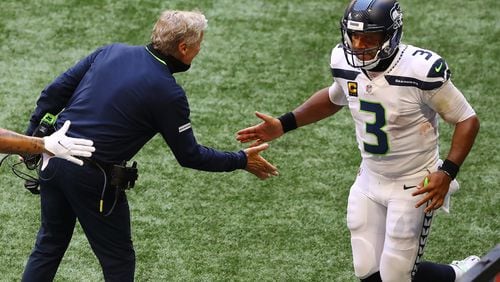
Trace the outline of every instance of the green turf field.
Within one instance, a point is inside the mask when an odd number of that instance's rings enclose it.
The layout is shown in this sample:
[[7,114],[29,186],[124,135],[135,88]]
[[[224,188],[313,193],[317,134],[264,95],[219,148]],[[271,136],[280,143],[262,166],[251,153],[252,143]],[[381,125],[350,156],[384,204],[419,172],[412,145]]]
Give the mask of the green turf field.
[[[157,136],[134,158],[139,162],[140,175],[135,189],[128,193],[132,216],[133,237],[137,256],[136,281],[356,281],[352,269],[349,236],[345,221],[348,190],[355,176],[360,158],[356,147],[353,123],[347,110],[334,117],[295,131],[274,142],[264,156],[280,168],[280,176],[264,182],[243,171],[216,174],[196,171],[180,167],[161,138]],[[55,77],[98,46],[114,42],[146,45],[154,22],[163,9],[198,9],[206,13],[209,23],[202,49],[190,71],[176,76],[187,92],[192,110],[192,123],[199,143],[223,150],[238,150],[244,147],[234,140],[235,132],[258,121],[253,114],[256,110],[276,116],[293,109],[318,89],[331,84],[329,58],[331,49],[340,39],[338,22],[347,1],[263,0],[246,1],[214,0],[139,1],[127,0],[1,0],[0,8],[0,126],[23,132],[40,91]],[[469,1],[439,0],[401,0],[405,25],[404,42],[436,51],[446,59],[453,73],[452,79],[475,108],[481,121],[481,130],[476,143],[459,176],[461,190],[453,197],[451,214],[437,213],[424,259],[445,263],[474,254],[482,256],[500,241],[499,206],[500,157],[497,153],[500,128],[498,122],[500,37],[499,4],[497,0]],[[4,164],[0,173],[0,281],[19,281],[39,225],[39,199],[23,189],[23,181],[15,177]],[[79,226],[56,276],[56,281],[103,281],[101,270]],[[452,130],[447,124],[441,124],[441,153],[447,154]]]

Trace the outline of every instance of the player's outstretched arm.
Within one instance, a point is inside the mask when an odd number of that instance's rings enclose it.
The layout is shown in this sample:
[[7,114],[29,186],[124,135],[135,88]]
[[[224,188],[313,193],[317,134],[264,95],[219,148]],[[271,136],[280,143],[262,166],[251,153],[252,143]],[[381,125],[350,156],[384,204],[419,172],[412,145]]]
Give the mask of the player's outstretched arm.
[[236,139],[242,143],[248,143],[246,142],[256,141],[250,146],[252,147],[261,144],[261,143],[271,141],[279,137],[284,134],[283,129],[281,123],[278,119],[268,115],[259,112],[255,112],[255,115],[263,121],[259,124],[243,129],[237,132]]
[[22,135],[5,129],[0,129],[0,153],[15,154],[19,154],[23,155],[28,154],[39,154],[43,153],[46,155],[42,166],[42,170],[47,165],[48,161],[52,156],[62,158],[77,164],[82,165],[83,161],[76,158],[74,156],[90,157],[95,150],[93,143],[91,140],[77,138],[72,138],[65,135],[70,125],[70,121],[66,121],[61,129],[60,129],[49,136],[42,138]]
[[43,138],[27,136],[20,134],[14,132],[6,129],[0,129],[0,153],[11,154],[39,154],[45,151]]
[[270,146],[266,143],[251,147],[244,150],[247,156],[247,164],[245,170],[253,174],[263,180],[268,178],[272,176],[276,176],[279,174],[277,168],[262,157],[260,153],[268,148]]
[[236,139],[243,143],[254,141],[251,146],[255,146],[264,142],[271,141],[280,137],[286,132],[302,126],[310,124],[330,116],[341,110],[342,106],[334,104],[330,101],[329,94],[329,87],[324,88],[319,90],[301,105],[290,113],[284,115],[279,118],[275,118],[258,112],[255,113],[257,117],[264,121],[259,124],[243,129],[237,132]]

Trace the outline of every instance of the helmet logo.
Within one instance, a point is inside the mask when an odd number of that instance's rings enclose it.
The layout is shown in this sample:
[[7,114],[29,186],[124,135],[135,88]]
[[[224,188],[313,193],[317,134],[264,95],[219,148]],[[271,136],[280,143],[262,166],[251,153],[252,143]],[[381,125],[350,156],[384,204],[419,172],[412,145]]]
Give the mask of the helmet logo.
[[390,14],[390,15],[393,22],[394,22],[393,27],[395,29],[397,29],[402,26],[402,15],[399,4],[397,1],[391,9]]
[[360,22],[349,20],[347,22],[347,29],[352,30],[362,31],[364,27],[364,23],[362,22]]

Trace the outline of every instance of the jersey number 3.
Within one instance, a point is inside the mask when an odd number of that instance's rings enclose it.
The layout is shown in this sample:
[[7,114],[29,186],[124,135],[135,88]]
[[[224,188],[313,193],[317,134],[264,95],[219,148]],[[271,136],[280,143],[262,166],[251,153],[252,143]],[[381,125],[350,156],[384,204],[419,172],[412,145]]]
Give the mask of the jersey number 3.
[[369,144],[363,141],[364,150],[369,153],[380,155],[386,154],[389,150],[387,133],[382,129],[386,124],[385,110],[380,104],[376,103],[368,102],[360,99],[360,110],[372,113],[375,115],[375,121],[372,123],[366,123],[366,132],[375,135],[377,139],[377,144]]

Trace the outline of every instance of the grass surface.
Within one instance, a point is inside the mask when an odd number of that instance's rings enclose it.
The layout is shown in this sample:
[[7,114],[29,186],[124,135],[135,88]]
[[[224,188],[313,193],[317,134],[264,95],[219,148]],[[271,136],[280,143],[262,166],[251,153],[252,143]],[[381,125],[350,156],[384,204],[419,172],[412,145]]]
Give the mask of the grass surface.
[[[132,216],[133,235],[137,258],[136,281],[300,281],[356,281],[352,269],[349,236],[345,221],[348,190],[355,176],[360,159],[355,142],[353,123],[347,110],[334,117],[295,131],[273,143],[264,156],[280,167],[281,176],[263,182],[243,171],[215,174],[180,168],[161,138],[155,136],[134,159],[139,162],[140,176],[135,189],[128,193]],[[206,14],[209,24],[202,50],[189,72],[177,75],[177,79],[187,91],[192,111],[192,123],[199,143],[224,150],[238,150],[243,147],[234,140],[235,131],[259,121],[252,114],[256,110],[277,116],[296,107],[318,89],[331,83],[329,60],[330,50],[340,39],[338,22],[347,1],[228,1],[133,1],[1,0],[0,5],[0,126],[23,132],[40,91],[56,76],[98,46],[114,42],[146,44],[155,19],[163,9],[199,9]],[[473,254],[484,255],[500,240],[499,205],[500,158],[497,153],[500,127],[497,121],[500,83],[498,79],[500,51],[496,43],[500,35],[500,25],[497,19],[499,5],[496,0],[472,1],[429,1],[401,0],[405,15],[405,42],[436,51],[446,59],[453,72],[453,80],[478,112],[482,127],[474,148],[462,168],[459,178],[461,189],[454,197],[451,215],[437,213],[425,258],[444,263]],[[19,281],[39,225],[39,198],[22,189],[23,184],[5,165],[0,168],[0,281]],[[73,239],[56,276],[56,281],[99,281],[103,279],[97,260],[92,253],[81,228],[77,227]],[[443,123],[441,127],[441,152],[446,155],[453,129]]]

